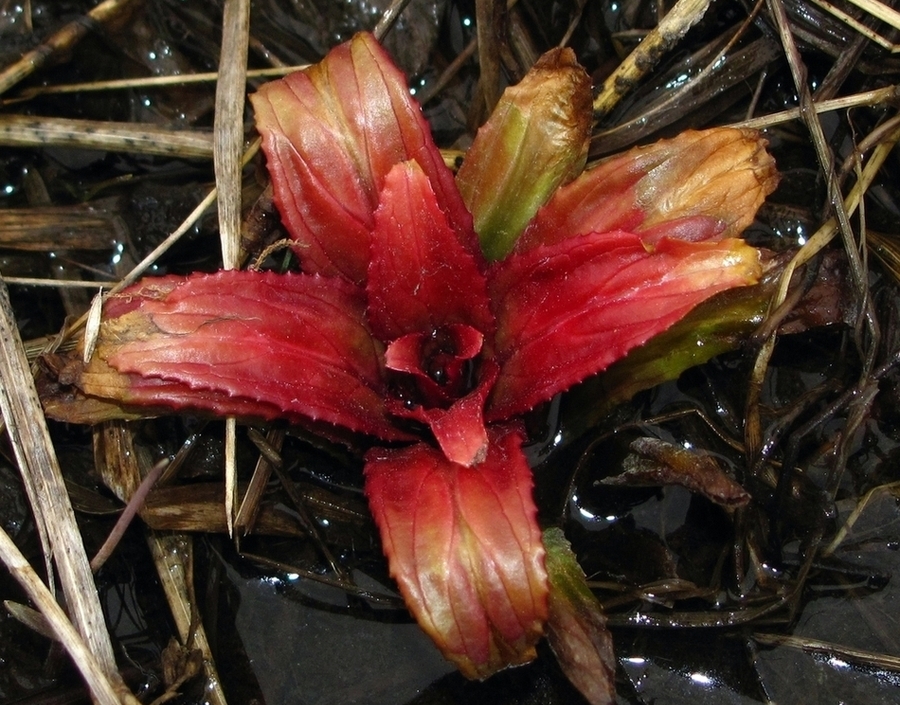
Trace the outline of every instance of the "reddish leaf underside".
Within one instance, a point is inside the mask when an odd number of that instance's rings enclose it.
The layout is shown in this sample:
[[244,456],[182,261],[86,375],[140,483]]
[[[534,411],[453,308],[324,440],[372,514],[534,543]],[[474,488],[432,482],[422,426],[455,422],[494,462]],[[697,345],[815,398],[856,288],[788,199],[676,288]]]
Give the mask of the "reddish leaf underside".
[[428,177],[453,227],[459,227],[461,235],[469,235],[472,223],[454,183],[452,174],[445,166],[418,105],[412,100],[404,77],[371,34],[358,34],[349,42],[333,48],[323,61],[306,70],[263,85],[251,98],[271,177],[277,206],[290,233],[299,242],[298,253],[307,271],[342,276],[359,285],[365,279],[369,254],[369,235],[384,179],[395,164],[413,159]]
[[[324,421],[391,440],[407,437],[388,422],[384,406],[384,384],[381,376],[379,344],[372,338],[363,320],[364,298],[361,291],[341,280],[302,275],[228,271],[209,275],[148,279],[108,301],[95,355],[75,382],[86,394],[116,398],[123,402],[203,409],[220,414],[299,417]],[[135,375],[147,379],[147,383],[128,384]]]
[[490,273],[489,288],[498,324],[494,351],[501,371],[486,410],[487,421],[500,420],[525,411],[600,370],[675,323],[700,302],[725,289],[753,283],[761,273],[757,250],[738,240],[694,243],[663,239],[649,252],[636,234],[616,232],[579,237],[508,258]]
[[484,462],[470,468],[450,462],[438,451],[423,443],[399,450],[376,448],[366,456],[365,489],[393,575],[410,610],[444,655],[469,678],[485,678],[504,667],[532,660],[547,614],[547,591],[543,547],[531,491],[533,477],[520,447],[523,435],[517,428],[489,428],[490,448]]

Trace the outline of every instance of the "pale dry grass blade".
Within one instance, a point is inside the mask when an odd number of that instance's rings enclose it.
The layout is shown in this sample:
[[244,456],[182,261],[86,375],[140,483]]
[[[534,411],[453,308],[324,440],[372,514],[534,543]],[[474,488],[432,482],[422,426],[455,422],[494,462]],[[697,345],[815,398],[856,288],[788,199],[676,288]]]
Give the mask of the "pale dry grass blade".
[[41,579],[28,563],[7,533],[0,526],[0,556],[10,573],[24,589],[33,603],[37,605],[56,637],[66,648],[74,663],[81,673],[92,694],[94,702],[104,705],[138,705],[138,700],[119,682],[114,685],[110,681],[108,672],[72,625]]
[[900,12],[892,8],[877,0],[848,0],[853,4],[886,23],[895,29],[900,30]]
[[900,46],[890,41],[850,15],[826,0],[810,0],[816,5],[836,17],[859,33],[893,53],[900,50]]
[[[13,97],[0,102],[0,104],[10,104],[22,102],[41,95],[74,93],[147,88],[161,88],[215,82],[219,81],[219,74],[215,72],[204,72],[202,73],[109,80],[33,87],[19,92]],[[264,78],[276,78],[308,68],[308,63],[299,65],[247,70],[247,79]]]
[[[5,277],[4,281],[8,284],[27,286],[53,287],[62,289],[67,288],[87,288],[91,289],[106,288],[113,286],[111,284],[93,281],[84,280],[48,279],[28,277]],[[29,360],[32,356],[29,352]]]
[[[900,85],[893,85],[882,88],[833,99],[815,102],[814,110],[819,114],[858,107],[882,105],[896,100],[900,95]],[[730,124],[731,127],[754,129],[760,130],[803,117],[800,107],[791,109]]]
[[68,608],[74,623],[105,673],[118,677],[111,643],[79,530],[45,420],[5,285],[0,281],[0,404],[7,431],[37,523],[43,527],[57,568]]
[[244,138],[243,119],[246,94],[246,67],[248,48],[250,9],[249,0],[226,0],[223,21],[223,35],[220,59],[219,79],[216,92],[214,128],[215,138],[214,161],[217,187],[219,191],[218,206],[219,226],[224,269],[232,269],[239,266],[241,207],[241,156]]
[[135,153],[182,158],[211,159],[213,155],[213,137],[211,133],[197,130],[175,130],[144,123],[125,123],[64,118],[51,118],[16,115],[1,115],[0,120],[0,146],[39,147],[43,146],[70,147],[118,152]]
[[[223,16],[223,34],[215,109],[215,169],[217,186],[219,190],[218,211],[223,264],[225,269],[238,268],[240,261],[241,201],[241,151],[243,143],[243,118],[246,90],[246,68],[249,38],[250,0],[226,0]],[[225,509],[229,536],[233,535],[234,519],[237,503],[236,423],[234,418],[227,418],[226,423],[225,450]]]

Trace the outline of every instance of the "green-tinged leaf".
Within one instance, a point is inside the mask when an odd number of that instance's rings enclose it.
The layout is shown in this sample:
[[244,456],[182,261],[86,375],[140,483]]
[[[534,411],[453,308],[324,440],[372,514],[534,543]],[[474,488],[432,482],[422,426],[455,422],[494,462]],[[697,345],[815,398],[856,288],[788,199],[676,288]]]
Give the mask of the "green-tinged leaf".
[[497,265],[491,273],[489,288],[499,327],[493,343],[501,372],[485,410],[488,420],[503,419],[521,413],[606,367],[676,323],[697,305],[723,290],[755,283],[760,273],[758,251],[736,238],[718,242],[686,242],[664,239],[649,252],[637,235],[619,232],[587,235],[512,256]]
[[567,677],[592,705],[608,705],[615,702],[615,660],[612,639],[599,603],[588,587],[585,576],[561,529],[550,528],[544,531],[543,540],[547,556],[546,564],[550,586],[548,632],[549,643]]
[[457,183],[464,200],[472,214],[484,255],[490,260],[498,260],[507,255],[528,223],[559,185],[577,175],[584,166],[590,132],[591,110],[590,80],[570,49],[556,49],[544,55],[519,84],[506,90],[489,120],[480,130],[457,176]]
[[[569,404],[578,411],[565,421],[573,436],[600,422],[613,407],[629,400],[638,392],[677,378],[687,369],[704,363],[716,356],[739,348],[764,321],[785,264],[792,256],[793,252],[786,252],[764,264],[765,274],[758,285],[730,290],[719,294],[698,306],[681,320],[640,347],[635,348],[601,374],[587,380],[569,393]],[[819,268],[816,282],[781,323],[779,330],[783,335],[837,323],[843,319],[840,303],[844,299],[845,276],[839,255],[828,255]]]

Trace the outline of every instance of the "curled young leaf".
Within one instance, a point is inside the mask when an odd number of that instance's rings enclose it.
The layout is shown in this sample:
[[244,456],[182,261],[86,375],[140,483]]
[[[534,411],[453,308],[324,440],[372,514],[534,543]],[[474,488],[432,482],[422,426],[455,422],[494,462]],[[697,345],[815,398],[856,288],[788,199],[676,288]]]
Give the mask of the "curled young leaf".
[[522,252],[539,245],[554,243],[576,235],[620,229],[640,233],[645,242],[653,243],[663,235],[655,226],[665,226],[665,235],[673,236],[673,229],[678,228],[678,239],[695,241],[736,237],[749,226],[764,198],[776,188],[778,177],[773,160],[765,148],[766,144],[756,131],[728,128],[715,128],[709,130],[684,132],[673,138],[630,150],[587,170],[573,182],[560,188],[540,211],[517,243],[517,251]]
[[752,498],[738,483],[725,472],[711,455],[682,448],[656,438],[642,437],[631,443],[631,453],[625,458],[623,473],[602,480],[604,484],[622,486],[646,486],[679,485],[704,496],[716,504],[727,507],[745,506]]
[[540,206],[547,201],[560,184],[576,176],[584,166],[591,127],[591,103],[590,80],[569,48],[553,50],[543,55],[520,83],[506,90],[488,121],[479,131],[457,176],[457,182],[464,201],[472,213],[483,252],[489,260],[498,260],[507,255]]

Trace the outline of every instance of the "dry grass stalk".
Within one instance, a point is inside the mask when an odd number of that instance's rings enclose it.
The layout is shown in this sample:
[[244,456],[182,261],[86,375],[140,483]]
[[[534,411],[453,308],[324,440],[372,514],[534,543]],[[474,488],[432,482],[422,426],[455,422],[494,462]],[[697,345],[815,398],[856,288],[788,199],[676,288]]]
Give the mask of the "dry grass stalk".
[[[774,351],[776,336],[773,332],[762,344],[754,363],[751,383],[748,390],[746,425],[747,446],[749,451],[754,452],[760,447],[762,437],[759,406],[758,401],[764,376]],[[776,311],[787,298],[790,285],[794,273],[828,245],[839,231],[837,217],[832,217],[821,226],[796,254],[785,268],[779,284],[779,288],[770,305],[770,311]],[[887,158],[900,139],[900,129],[897,129],[875,148],[858,181],[844,200],[842,205],[847,215],[852,215],[859,206],[863,196],[875,179]]]
[[816,5],[836,17],[859,33],[893,53],[900,50],[900,46],[892,42],[868,27],[847,13],[825,0],[810,0]]
[[0,72],[0,95],[42,66],[59,53],[70,49],[86,35],[94,23],[103,24],[112,20],[125,11],[134,0],[105,0],[90,11],[86,16],[89,21],[85,22],[83,18],[73,20],[46,40],[39,46],[25,54],[20,60]]
[[[61,289],[70,288],[85,288],[89,289],[108,288],[113,285],[107,283],[84,280],[56,279],[49,279],[26,277],[5,277],[4,281],[8,284],[27,286],[53,287]],[[30,344],[34,341],[29,341],[26,345],[27,356],[31,361],[40,351],[34,353],[34,347]]]
[[633,90],[637,83],[677,41],[681,39],[688,30],[702,18],[710,4],[710,0],[679,0],[658,24],[604,82],[593,104],[595,117],[600,118],[608,114],[625,95]]
[[859,664],[868,667],[896,672],[900,670],[900,657],[845,646],[806,637],[795,637],[790,635],[776,634],[755,633],[752,638],[761,644],[771,646],[785,646],[802,650],[808,653],[819,654],[846,662]]
[[74,623],[105,673],[111,677],[118,677],[112,647],[80,534],[49,434],[5,286],[0,282],[0,382],[0,405],[8,434],[38,526],[43,527],[42,536],[49,543],[44,550],[53,555],[69,610]]
[[[882,105],[900,98],[900,86],[893,85],[882,88],[833,99],[815,102],[814,108],[817,114],[839,110],[844,110],[857,107]],[[746,120],[732,125],[735,127],[753,129],[763,129],[801,118],[802,113],[799,107]]]
[[409,0],[392,0],[391,5],[386,9],[378,23],[372,32],[380,41],[391,28],[407,5],[409,4]]
[[[189,649],[199,649],[202,655],[208,684],[206,691],[210,705],[225,705],[226,701],[205,631],[196,614],[194,599],[192,574],[193,554],[192,539],[182,534],[162,535],[152,531],[148,537],[148,542],[158,574],[171,610],[182,645]],[[143,475],[141,457],[134,445],[131,432],[126,423],[112,423],[105,426],[95,448],[98,469],[105,483],[119,493],[128,494],[119,498],[128,501],[140,485]]]
[[[220,75],[216,72],[204,72],[202,73],[109,80],[34,87],[23,90],[13,97],[0,102],[0,105],[20,103],[41,95],[74,93],[143,88],[159,88],[217,82]],[[265,79],[276,78],[308,68],[308,64],[249,70],[245,73],[248,79],[261,78]]]
[[[240,264],[241,218],[241,150],[243,143],[243,118],[246,90],[246,78],[250,17],[250,0],[226,0],[223,15],[223,34],[219,66],[219,80],[216,93],[214,129],[215,135],[215,170],[217,187],[219,191],[218,212],[223,265],[225,269],[236,269]],[[228,533],[232,537],[237,503],[236,428],[235,418],[227,418],[226,423],[225,446],[225,508]]]
[[[260,502],[272,472],[273,462],[268,459],[265,454],[261,454],[258,460],[248,488],[244,494],[235,517],[234,530],[239,535],[246,535],[254,531],[260,507]],[[276,451],[280,452],[286,432],[282,429],[270,429],[265,439],[269,447]]]
[[122,237],[125,229],[119,218],[94,205],[56,206],[0,209],[0,247],[29,251],[54,251],[66,249],[93,250],[108,250],[111,244]]
[[23,147],[57,146],[104,150],[114,152],[138,153],[183,158],[211,159],[213,155],[213,139],[210,133],[197,130],[172,130],[151,124],[127,123],[60,118],[46,118],[17,115],[2,115],[0,119],[0,145]]
[[[95,702],[101,705],[139,705],[137,700],[118,679],[118,673],[113,673],[114,685],[106,668],[88,646],[72,625],[46,586],[34,571],[6,532],[0,527],[0,556],[10,572],[24,589],[33,603],[37,605],[56,637],[65,647],[89,688]],[[91,592],[95,595],[92,585]]]
[[[227,533],[227,528],[223,506],[223,490],[221,482],[208,482],[157,488],[150,492],[140,514],[145,523],[155,530],[184,532]],[[298,521],[289,513],[280,511],[270,504],[264,504],[257,507],[258,511],[252,531],[254,535],[287,536],[295,537],[308,535],[298,527]]]
[[848,0],[852,3],[866,12],[886,23],[895,29],[900,30],[900,12],[892,8],[877,0]]
[[[866,296],[868,289],[865,272],[849,217],[859,207],[863,195],[900,135],[900,130],[896,130],[876,148],[857,184],[845,199],[841,196],[832,153],[825,138],[807,83],[807,72],[793,37],[784,8],[780,0],[766,0],[776,25],[799,97],[801,114],[807,127],[827,183],[834,214],[801,249],[786,268],[777,294],[769,310],[774,313],[787,297],[787,292],[793,272],[827,245],[837,233],[841,233],[852,279],[864,311],[871,303]],[[762,385],[774,348],[776,335],[772,334],[765,340],[754,362],[746,403],[745,441],[750,457],[758,458],[762,445],[762,436],[759,401]],[[878,331],[870,331],[875,341]],[[863,320],[875,320],[863,314]]]
[[223,19],[223,35],[220,59],[219,79],[216,91],[214,130],[214,159],[216,183],[219,193],[218,204],[219,226],[224,269],[235,269],[239,263],[241,212],[241,155],[244,137],[243,119],[246,91],[246,70],[250,17],[250,0],[226,0]]

